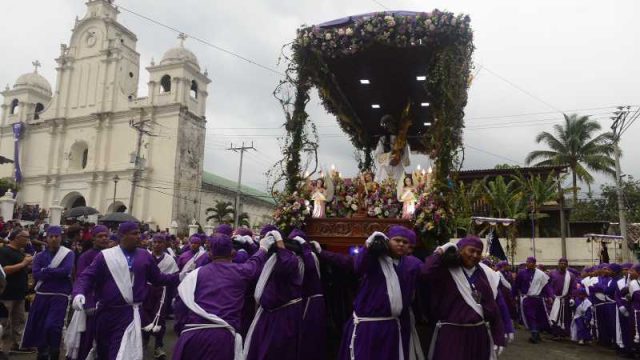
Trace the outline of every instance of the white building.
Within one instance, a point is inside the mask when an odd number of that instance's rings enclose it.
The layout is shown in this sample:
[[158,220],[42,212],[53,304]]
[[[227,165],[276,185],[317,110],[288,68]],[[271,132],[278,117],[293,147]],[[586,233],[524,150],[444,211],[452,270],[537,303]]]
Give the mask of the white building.
[[[38,204],[46,208],[56,204],[68,208],[85,205],[95,207],[102,213],[127,210],[140,220],[166,227],[175,219],[182,228],[194,219],[202,221],[206,215],[201,210],[201,201],[205,136],[205,114],[209,80],[206,71],[202,72],[196,56],[184,46],[183,35],[179,45],[166,51],[161,61],[146,68],[149,73],[148,97],[138,97],[137,93],[140,70],[140,57],[136,50],[136,35],[117,21],[118,9],[107,0],[88,0],[86,16],[76,21],[69,44],[60,47],[55,88],[37,72],[38,62],[34,63],[34,72],[20,76],[12,89],[8,87],[1,93],[4,97],[0,127],[0,153],[19,162],[23,178],[18,196],[18,204]],[[23,125],[24,131],[18,142],[19,155],[15,160],[13,128],[15,123]],[[7,165],[0,167],[0,177],[12,177],[14,168]],[[139,152],[137,172],[134,164],[138,148]],[[134,126],[144,131],[141,136]],[[132,186],[137,174],[137,186]]]

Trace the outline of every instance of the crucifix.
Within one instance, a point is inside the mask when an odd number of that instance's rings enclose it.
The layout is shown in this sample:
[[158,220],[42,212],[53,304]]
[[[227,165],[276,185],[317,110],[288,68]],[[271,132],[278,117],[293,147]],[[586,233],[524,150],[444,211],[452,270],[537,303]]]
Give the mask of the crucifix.
[[180,46],[183,47],[184,47],[184,42],[187,38],[188,37],[185,33],[180,33],[178,36],[179,41],[180,39]]
[[42,66],[40,62],[37,60],[36,60],[32,62],[32,64],[34,67],[34,72],[37,73],[38,73],[38,68]]

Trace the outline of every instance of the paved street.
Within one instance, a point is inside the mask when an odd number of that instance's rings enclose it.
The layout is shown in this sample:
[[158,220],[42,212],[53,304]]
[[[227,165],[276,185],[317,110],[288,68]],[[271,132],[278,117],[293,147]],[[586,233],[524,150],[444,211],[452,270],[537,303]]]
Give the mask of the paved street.
[[[558,342],[545,339],[542,344],[534,345],[528,342],[528,335],[525,331],[519,330],[515,342],[511,344],[505,351],[500,358],[502,360],[537,360],[541,359],[550,360],[570,360],[574,359],[587,360],[599,360],[616,359],[614,350],[606,350],[598,346],[579,346],[568,341],[562,341]],[[171,330],[166,339],[166,349],[170,359],[171,353],[170,349],[175,345],[176,338]],[[20,356],[12,356],[11,359],[30,360],[35,359],[36,355],[24,355]],[[153,359],[150,355],[146,359]]]

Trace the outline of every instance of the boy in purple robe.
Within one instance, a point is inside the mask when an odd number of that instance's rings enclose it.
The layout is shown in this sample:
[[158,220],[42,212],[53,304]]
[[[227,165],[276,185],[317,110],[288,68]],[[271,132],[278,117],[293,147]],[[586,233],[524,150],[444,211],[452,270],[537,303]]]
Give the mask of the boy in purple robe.
[[596,326],[596,334],[600,345],[607,347],[616,347],[617,343],[616,334],[618,319],[617,315],[618,309],[615,299],[615,294],[617,286],[617,278],[614,280],[612,269],[619,273],[621,269],[620,265],[616,264],[601,264],[599,267],[597,281],[591,288],[591,298],[594,308],[594,314]]
[[197,234],[193,234],[189,239],[189,249],[183,252],[179,257],[177,261],[177,264],[180,270],[181,277],[183,277],[189,272],[197,268],[197,261],[201,259],[206,259],[208,256],[206,251],[203,246],[203,239]]
[[576,278],[574,274],[568,270],[568,261],[565,257],[558,260],[558,268],[550,273],[550,285],[554,298],[549,317],[552,325],[552,333],[555,339],[569,336],[572,318],[571,308],[573,301],[573,292],[576,287]]
[[533,257],[528,257],[526,264],[526,268],[520,271],[517,276],[513,289],[514,295],[520,297],[520,306],[523,323],[531,333],[530,342],[536,344],[542,341],[540,336],[540,332],[550,330],[547,308],[545,301],[553,296],[549,284],[549,276],[536,267],[536,259]]
[[233,262],[234,253],[230,237],[224,234],[215,234],[210,240],[209,250],[212,262],[191,272],[178,287],[179,296],[176,300],[177,331],[181,332],[173,354],[173,360],[203,359],[220,360],[242,359],[242,338],[238,333],[241,323],[243,303],[253,281],[258,278],[267,256],[268,249],[274,243],[269,239],[263,238],[258,251],[244,263],[238,264]]
[[586,289],[582,288],[576,291],[575,308],[575,313],[573,317],[570,330],[571,330],[571,340],[578,342],[579,345],[583,345],[586,343],[591,341],[592,337],[591,333],[592,305],[587,295]]
[[[158,359],[167,357],[163,349],[164,341],[164,336],[166,329],[166,315],[172,298],[173,290],[166,286],[160,286],[148,285],[149,289],[142,307],[143,340],[146,348],[152,334],[155,339],[154,358]],[[166,243],[164,235],[157,234],[152,237],[152,255],[155,263],[163,274],[174,274],[179,271],[176,262],[170,255],[166,253]]]
[[[94,346],[95,319],[96,307],[95,293],[88,293],[85,297],[84,313],[86,314],[86,327],[81,336],[77,349],[72,350],[67,347],[67,357],[71,359],[85,359]],[[94,227],[91,231],[93,238],[93,247],[82,254],[78,259],[76,271],[76,277],[83,273],[86,268],[90,265],[98,254],[103,250],[109,247],[109,229],[103,225],[99,225]]]
[[289,240],[298,241],[302,247],[302,258],[304,265],[304,275],[302,289],[302,293],[304,305],[304,310],[302,318],[302,327],[300,337],[302,341],[300,348],[300,359],[317,360],[326,360],[326,355],[327,321],[325,300],[324,297],[318,258],[311,246],[307,241],[307,236],[302,230],[294,229],[288,236]]
[[96,315],[96,354],[98,358],[108,360],[121,359],[142,360],[142,338],[140,318],[140,305],[146,297],[148,291],[147,282],[153,285],[176,286],[179,280],[177,274],[166,275],[161,273],[148,251],[138,248],[140,236],[139,224],[132,222],[126,222],[119,225],[119,232],[121,237],[119,246],[104,250],[96,256],[92,264],[79,275],[73,290],[74,297],[73,306],[75,310],[82,311],[86,302],[86,294],[94,293],[99,306]]
[[301,330],[303,310],[302,287],[304,272],[303,263],[294,252],[286,248],[282,236],[278,230],[272,230],[266,234],[266,238],[271,238],[276,241],[275,253],[271,253],[258,280],[254,296],[259,306],[246,337],[244,345],[244,352],[247,360],[266,360],[270,359],[287,360],[297,360],[299,355],[299,335]]
[[38,352],[37,356],[38,360],[58,359],[62,332],[72,287],[72,275],[75,258],[73,251],[61,245],[61,228],[57,226],[49,226],[47,233],[47,249],[35,256],[32,269],[33,277],[36,282],[35,288],[36,296],[30,309],[22,340],[22,348],[28,348],[37,347]]
[[431,283],[432,292],[430,300],[431,306],[430,317],[434,326],[434,330],[429,351],[429,359],[495,359],[496,354],[500,354],[506,344],[501,316],[496,302],[498,275],[480,262],[483,249],[483,242],[477,237],[470,236],[460,240],[457,244],[449,243],[436,249],[426,260],[421,272]]

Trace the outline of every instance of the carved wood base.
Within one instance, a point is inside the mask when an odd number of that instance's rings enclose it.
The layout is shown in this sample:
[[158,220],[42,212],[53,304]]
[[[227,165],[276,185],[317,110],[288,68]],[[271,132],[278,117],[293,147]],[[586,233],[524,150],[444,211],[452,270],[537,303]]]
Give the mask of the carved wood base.
[[308,221],[305,231],[309,239],[317,241],[330,251],[347,253],[350,246],[361,246],[369,235],[375,231],[387,232],[388,228],[394,225],[403,225],[412,229],[413,225],[410,220],[398,219],[360,218],[353,217],[351,218],[325,218],[323,219],[313,218]]

